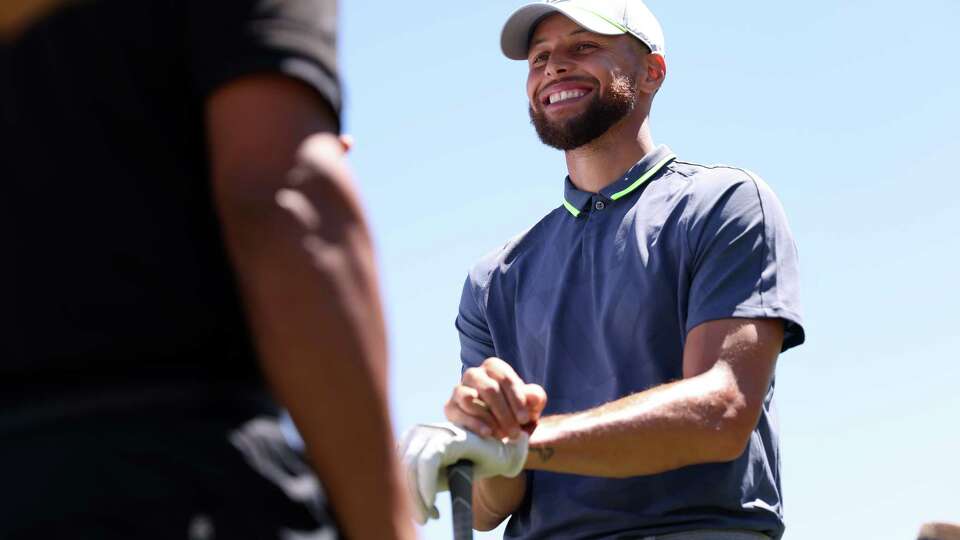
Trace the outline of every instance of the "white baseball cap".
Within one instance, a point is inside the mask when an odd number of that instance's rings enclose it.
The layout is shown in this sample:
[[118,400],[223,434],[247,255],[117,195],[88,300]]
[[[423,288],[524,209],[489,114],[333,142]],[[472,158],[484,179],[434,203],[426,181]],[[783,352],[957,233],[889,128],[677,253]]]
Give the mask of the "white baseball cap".
[[545,0],[523,6],[513,13],[504,25],[501,35],[501,47],[504,54],[510,59],[523,60],[527,58],[530,39],[537,24],[550,14],[561,13],[585,29],[598,34],[611,35],[631,34],[647,46],[651,52],[663,55],[665,51],[663,31],[658,21],[642,0]]

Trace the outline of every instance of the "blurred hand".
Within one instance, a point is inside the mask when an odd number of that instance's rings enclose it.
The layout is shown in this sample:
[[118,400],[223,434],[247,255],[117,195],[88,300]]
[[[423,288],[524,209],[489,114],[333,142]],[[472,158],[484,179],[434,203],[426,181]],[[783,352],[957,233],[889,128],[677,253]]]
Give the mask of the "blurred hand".
[[547,395],[540,385],[524,383],[510,365],[498,358],[490,357],[480,366],[466,370],[461,381],[454,389],[450,398],[444,407],[445,416],[452,422],[480,435],[498,438],[515,438],[525,429],[529,432],[539,419],[546,404]]
[[408,492],[414,507],[414,516],[418,523],[423,524],[430,518],[438,519],[439,513],[434,504],[436,494],[449,489],[446,471],[447,467],[463,459],[472,461],[474,480],[496,476],[515,477],[522,471],[528,452],[528,434],[522,433],[512,440],[498,440],[480,437],[453,424],[420,424],[409,430],[404,436],[399,448]]

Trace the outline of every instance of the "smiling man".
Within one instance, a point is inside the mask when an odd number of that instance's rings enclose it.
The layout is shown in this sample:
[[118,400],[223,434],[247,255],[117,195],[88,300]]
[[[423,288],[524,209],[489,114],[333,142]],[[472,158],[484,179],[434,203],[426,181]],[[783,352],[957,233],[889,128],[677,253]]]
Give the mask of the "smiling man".
[[522,7],[507,20],[500,43],[507,57],[528,62],[527,92],[531,120],[543,143],[564,151],[568,170],[561,206],[473,267],[465,284],[458,317],[463,375],[443,409],[451,425],[415,427],[402,449],[420,519],[435,515],[436,469],[464,457],[476,462],[474,525],[489,530],[508,517],[507,538],[544,538],[733,540],[781,537],[784,530],[779,465],[778,427],[774,407],[774,373],[778,354],[805,341],[799,306],[797,252],[781,205],[769,187],[754,174],[733,167],[700,165],[678,160],[667,147],[654,145],[649,119],[652,102],[667,75],[663,33],[652,13],[638,0],[557,0]]

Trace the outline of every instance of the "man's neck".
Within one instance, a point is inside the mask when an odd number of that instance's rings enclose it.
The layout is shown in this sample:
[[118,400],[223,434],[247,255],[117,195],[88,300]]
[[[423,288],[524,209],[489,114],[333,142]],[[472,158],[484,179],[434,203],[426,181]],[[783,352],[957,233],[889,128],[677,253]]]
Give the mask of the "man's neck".
[[589,144],[579,148],[565,152],[568,171],[572,183],[580,190],[594,193],[598,192],[621,176],[655,148],[649,126],[648,117],[645,113],[626,118],[614,126],[605,134]]

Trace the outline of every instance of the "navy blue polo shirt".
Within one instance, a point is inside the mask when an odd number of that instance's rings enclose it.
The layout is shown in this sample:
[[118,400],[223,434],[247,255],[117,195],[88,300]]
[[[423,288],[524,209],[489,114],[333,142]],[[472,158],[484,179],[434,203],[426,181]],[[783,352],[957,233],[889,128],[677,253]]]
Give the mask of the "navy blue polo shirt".
[[[682,355],[687,333],[701,323],[722,318],[778,318],[785,322],[784,351],[804,341],[799,304],[797,251],[781,205],[769,187],[755,175],[737,168],[698,165],[677,160],[669,149],[662,145],[597,194],[580,191],[566,178],[563,204],[522,234],[477,263],[465,283],[457,320],[464,368],[478,365],[493,355],[510,363],[524,381],[542,384],[548,394],[547,415],[581,411],[682,378]],[[656,475],[617,480],[528,470],[528,496],[508,524],[506,538],[623,538],[699,529],[749,529],[779,538],[783,531],[777,422],[771,385],[757,426],[744,453],[732,462],[691,466]]]

